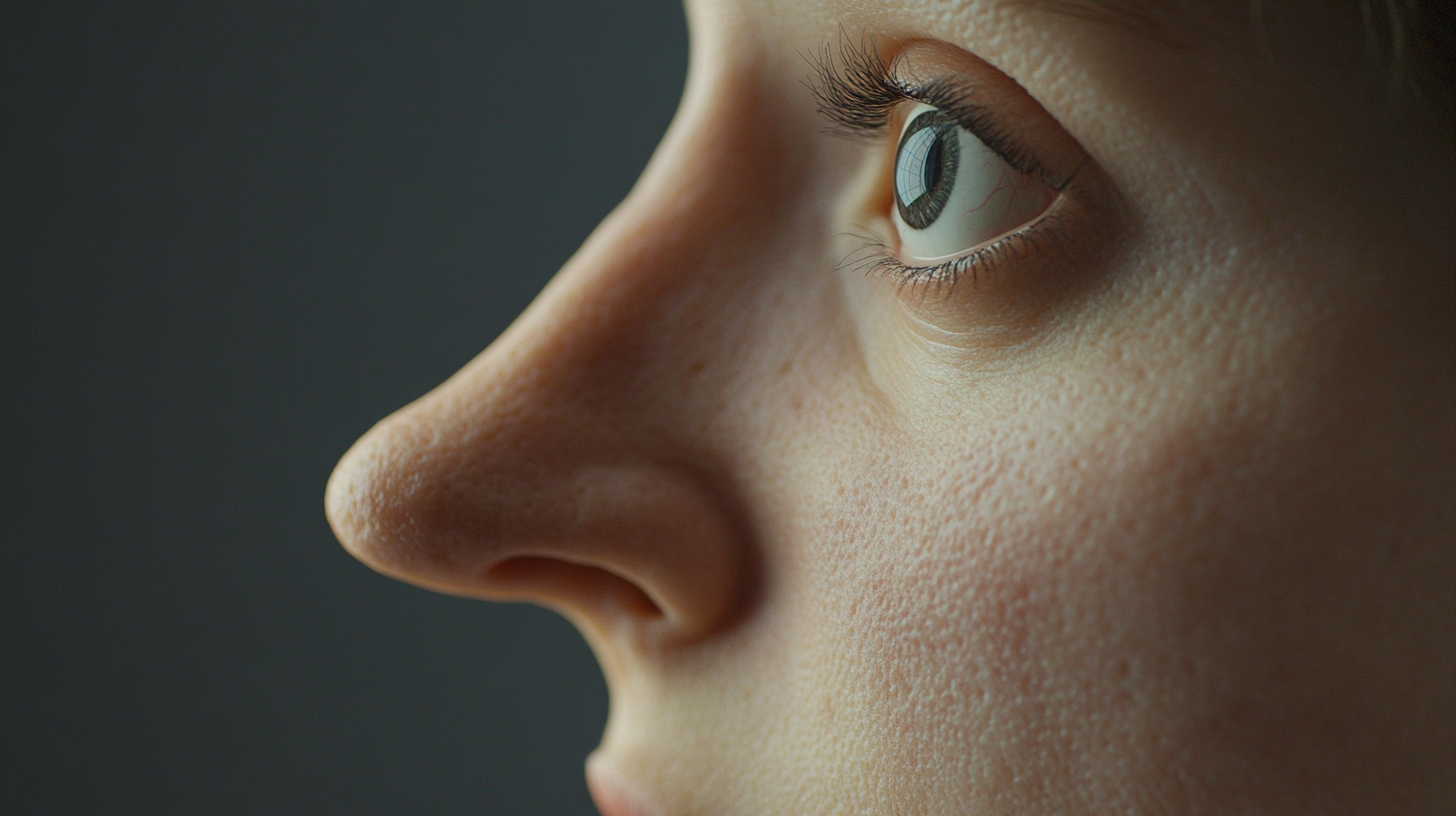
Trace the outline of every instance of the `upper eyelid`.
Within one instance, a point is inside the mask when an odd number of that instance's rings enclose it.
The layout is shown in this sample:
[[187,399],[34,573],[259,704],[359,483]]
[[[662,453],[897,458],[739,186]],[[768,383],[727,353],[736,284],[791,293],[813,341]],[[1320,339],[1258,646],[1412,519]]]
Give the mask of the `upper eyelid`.
[[830,133],[849,138],[879,138],[891,121],[894,109],[906,101],[922,102],[945,111],[1016,170],[1040,179],[1060,192],[1070,181],[1072,177],[1051,178],[1044,165],[1016,138],[1002,126],[992,110],[972,100],[972,90],[951,78],[938,79],[918,86],[904,82],[895,75],[893,60],[888,66],[881,57],[873,39],[868,37],[858,46],[841,38],[838,60],[828,42],[811,61],[816,81],[808,83],[820,113],[831,121]]

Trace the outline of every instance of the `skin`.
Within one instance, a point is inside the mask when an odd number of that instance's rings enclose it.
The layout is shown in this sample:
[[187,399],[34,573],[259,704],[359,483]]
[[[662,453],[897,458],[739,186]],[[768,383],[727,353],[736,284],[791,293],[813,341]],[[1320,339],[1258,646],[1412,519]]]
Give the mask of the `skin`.
[[[1137,26],[1036,3],[898,3],[693,0],[691,75],[680,113],[639,183],[514,326],[450,381],[379,424],[343,458],[328,487],[328,515],[344,546],[378,571],[443,592],[548,604],[576,622],[602,663],[613,705],[603,744],[588,763],[594,795],[609,814],[936,813],[1452,813],[1456,805],[1456,175],[1449,129],[1370,66],[1358,17],[1323,3],[1268,5],[1262,26],[1251,24],[1248,4],[1211,5]],[[805,58],[866,31],[919,76],[951,75],[978,85],[1011,132],[1051,167],[1078,171],[1062,199],[1063,227],[1041,252],[1008,253],[954,286],[903,282],[839,263],[888,212],[885,183],[895,139],[853,142],[827,135],[805,82]]]

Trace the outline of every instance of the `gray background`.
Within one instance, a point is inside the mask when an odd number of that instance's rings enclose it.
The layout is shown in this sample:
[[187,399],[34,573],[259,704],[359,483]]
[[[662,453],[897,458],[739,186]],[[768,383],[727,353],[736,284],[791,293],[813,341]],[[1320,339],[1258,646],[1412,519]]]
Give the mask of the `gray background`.
[[0,807],[7,813],[592,813],[580,765],[603,727],[607,695],[590,653],[566,622],[540,609],[447,599],[387,580],[354,563],[334,542],[321,512],[323,485],[336,458],[373,422],[439,382],[495,338],[630,186],[673,114],[686,68],[686,25],[673,0],[472,3],[142,4],[6,3],[0,12],[3,170],[0,342],[3,410],[3,650],[0,654]]

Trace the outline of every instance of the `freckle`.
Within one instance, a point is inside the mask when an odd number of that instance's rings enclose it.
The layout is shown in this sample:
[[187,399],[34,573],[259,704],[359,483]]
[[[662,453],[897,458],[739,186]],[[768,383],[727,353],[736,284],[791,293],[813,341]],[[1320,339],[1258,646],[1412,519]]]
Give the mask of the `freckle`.
[[785,376],[790,373],[793,363],[792,359],[783,363],[778,369],[777,374],[780,376]]

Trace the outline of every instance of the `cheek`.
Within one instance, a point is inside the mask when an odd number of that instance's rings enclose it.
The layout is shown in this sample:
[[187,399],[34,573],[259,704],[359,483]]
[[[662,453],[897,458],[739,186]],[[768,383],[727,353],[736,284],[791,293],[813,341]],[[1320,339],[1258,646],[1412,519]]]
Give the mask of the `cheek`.
[[1056,495],[1072,492],[1074,487],[989,446],[980,453],[936,466],[936,479],[908,478],[895,495],[869,488],[852,496],[864,507],[883,502],[874,514],[882,520],[864,534],[867,550],[858,579],[843,588],[846,649],[863,649],[862,680],[877,711],[871,719],[883,724],[880,748],[910,775],[905,786],[932,801],[984,807],[972,794],[978,789],[1014,794],[1021,783],[1045,776],[1064,709],[1068,651],[1084,647],[1074,632],[1097,624],[1067,596],[1071,585],[1081,600],[1107,593],[1109,567],[1091,564],[1083,546],[1090,519],[1055,510]]
[[1208,735],[1205,728],[1244,705],[1239,666],[1258,664],[1234,653],[1251,647],[1244,636],[1280,595],[1264,592],[1293,568],[1267,545],[1294,532],[1258,509],[1259,495],[1287,487],[1258,477],[1260,463],[1270,458],[1268,420],[1245,406],[1211,406],[1207,388],[1200,400],[1141,413],[1085,393],[1059,404],[980,418],[955,441],[939,439],[849,466],[839,494],[841,523],[829,538],[853,542],[853,568],[839,567],[828,595],[842,654],[853,654],[859,683],[881,729],[877,743],[911,796],[989,808],[976,791],[996,791],[1000,807],[1042,807],[1071,795],[1105,803],[1110,792],[1178,786],[1173,768]]

